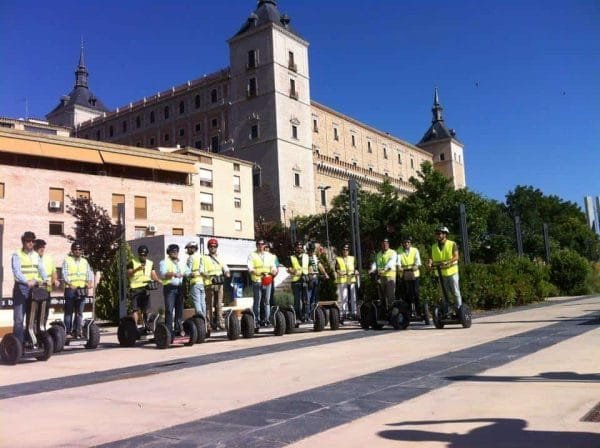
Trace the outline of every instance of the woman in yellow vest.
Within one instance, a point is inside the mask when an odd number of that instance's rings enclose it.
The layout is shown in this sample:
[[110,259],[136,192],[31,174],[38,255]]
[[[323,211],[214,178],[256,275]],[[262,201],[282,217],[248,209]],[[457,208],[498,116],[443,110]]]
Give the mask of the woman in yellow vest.
[[294,297],[294,308],[297,319],[305,323],[310,318],[310,311],[308,301],[308,283],[309,261],[308,255],[304,251],[303,245],[301,241],[297,241],[294,248],[295,252],[290,258],[290,266],[287,270],[291,277],[292,290]]
[[436,243],[432,245],[432,257],[428,263],[430,268],[435,265],[441,267],[442,282],[447,293],[455,298],[457,310],[462,304],[462,299],[459,286],[459,273],[458,269],[459,251],[456,243],[447,239],[449,231],[447,227],[441,225],[435,232]]
[[[82,257],[82,245],[78,242],[73,242],[71,246],[71,253],[65,258],[62,268],[62,272],[65,285],[64,319],[66,332],[74,337],[81,337],[83,315],[86,296],[87,292],[83,295],[77,292],[83,289],[90,289],[93,285],[93,272],[86,258]],[[73,315],[75,312],[75,319],[73,323]]]
[[338,296],[341,304],[342,312],[342,318],[346,319],[350,318],[350,313],[356,314],[356,308],[357,304],[356,297],[356,286],[358,271],[355,266],[355,258],[349,254],[349,244],[343,244],[341,256],[336,257],[335,267],[336,281],[338,288]]
[[149,304],[150,292],[147,287],[151,281],[159,282],[158,276],[154,268],[154,263],[148,259],[149,250],[147,246],[142,245],[137,250],[138,256],[131,259],[127,266],[127,273],[129,280],[130,295],[132,312],[132,316],[136,324],[138,324],[138,311],[141,311],[144,316],[146,316],[147,310]]

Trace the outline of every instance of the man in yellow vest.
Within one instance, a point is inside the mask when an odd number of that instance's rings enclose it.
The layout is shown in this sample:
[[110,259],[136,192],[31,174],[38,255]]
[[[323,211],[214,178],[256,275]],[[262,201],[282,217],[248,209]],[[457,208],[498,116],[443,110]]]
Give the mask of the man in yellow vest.
[[127,273],[129,280],[130,295],[132,312],[132,316],[137,325],[139,316],[138,312],[141,310],[142,314],[146,316],[150,295],[148,287],[151,281],[159,282],[158,276],[155,270],[153,261],[148,259],[149,250],[147,246],[142,245],[137,250],[138,256],[131,259],[127,266]]
[[391,307],[395,299],[396,276],[397,268],[397,252],[390,248],[390,243],[388,238],[384,238],[381,243],[381,249],[376,255],[375,260],[371,266],[370,273],[377,273],[378,279],[378,291],[380,298],[384,299],[388,309]]
[[[36,239],[33,246],[34,250],[38,253],[44,267],[44,270],[48,278],[47,285],[47,289],[50,294],[54,287],[58,287],[60,285],[57,274],[54,262],[51,256],[45,253],[46,243],[43,239]],[[40,275],[37,280],[40,284],[44,282]]]
[[341,256],[336,257],[335,268],[336,282],[338,286],[338,296],[341,304],[342,312],[342,317],[346,319],[350,318],[350,310],[356,314],[357,301],[356,300],[356,284],[359,273],[355,266],[355,258],[349,254],[349,244],[344,244],[341,252]]
[[30,296],[31,289],[39,283],[39,278],[46,282],[47,276],[42,261],[37,253],[33,249],[36,236],[32,231],[27,231],[21,236],[22,248],[14,252],[11,259],[11,265],[15,283],[14,284],[12,296],[13,306],[13,334],[24,344],[24,318]]
[[269,301],[273,278],[277,273],[274,256],[265,250],[266,245],[264,239],[259,239],[256,243],[257,250],[250,254],[247,261],[247,265],[253,285],[253,310],[257,324],[264,326],[269,326],[269,320],[270,314]]
[[224,279],[230,277],[230,271],[226,263],[223,262],[217,254],[218,246],[218,239],[212,238],[207,241],[208,255],[205,254],[203,259],[204,265],[204,283],[206,294],[207,318],[211,325],[218,330],[223,330],[225,326],[223,317]]
[[457,244],[447,238],[449,231],[447,227],[441,226],[436,229],[435,236],[437,243],[432,245],[432,256],[428,263],[430,268],[435,265],[441,267],[442,282],[447,293],[455,298],[457,310],[462,304],[462,299],[459,286],[459,273],[458,269],[459,253]]
[[291,277],[291,284],[294,297],[294,308],[297,319],[303,322],[307,321],[310,316],[310,312],[308,304],[308,283],[309,261],[309,257],[304,251],[303,245],[301,241],[297,241],[294,248],[295,252],[290,258],[290,266],[287,270]]
[[[165,311],[165,324],[172,334],[177,335],[182,331],[181,327],[183,312],[183,278],[191,274],[185,262],[179,259],[179,246],[176,244],[169,244],[166,250],[167,255],[159,264],[159,276],[163,285],[163,292]],[[175,312],[175,328],[173,325],[173,315]]]
[[[86,258],[82,256],[83,251],[82,246],[79,242],[73,242],[71,246],[71,253],[64,259],[62,267],[62,272],[65,285],[64,319],[66,332],[77,338],[81,337],[83,315],[85,302],[87,294],[86,289],[93,288],[93,272]],[[75,319],[73,323],[73,314],[75,314]]]
[[189,273],[188,279],[190,288],[190,294],[193,301],[196,312],[206,317],[207,315],[205,295],[204,279],[203,276],[205,272],[203,256],[198,251],[198,243],[195,241],[191,241],[186,244],[185,248],[188,255],[187,262],[187,269]]
[[402,283],[406,301],[411,304],[414,304],[414,311],[423,314],[425,321],[428,325],[428,318],[424,309],[421,309],[419,289],[421,259],[419,250],[412,246],[412,238],[408,236],[403,239],[403,243],[402,247],[398,249],[398,263],[399,273]]

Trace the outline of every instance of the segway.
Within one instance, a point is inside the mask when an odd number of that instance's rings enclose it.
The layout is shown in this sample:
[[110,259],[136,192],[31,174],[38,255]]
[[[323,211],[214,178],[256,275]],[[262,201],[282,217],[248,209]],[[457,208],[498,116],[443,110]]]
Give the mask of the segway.
[[443,296],[435,307],[433,313],[433,322],[436,329],[443,329],[445,325],[461,324],[463,328],[470,328],[472,323],[472,315],[469,306],[464,303],[457,309],[455,305],[450,304],[447,291],[443,282],[440,263],[435,265],[442,291]]
[[[56,328],[55,332],[64,332],[65,337],[64,346],[77,347],[83,347],[87,349],[95,349],[98,347],[100,340],[100,329],[93,318],[86,318],[82,324],[81,333],[73,335],[74,334],[66,334],[66,327],[63,320],[55,320],[49,325]],[[88,295],[88,288],[76,288],[76,298],[80,300],[84,300],[87,298],[94,299]],[[55,350],[55,352],[63,350],[61,346],[59,350]]]
[[[407,291],[406,291],[404,282],[408,280],[414,280],[414,277],[409,276],[414,272],[412,268],[402,269],[402,282],[403,286],[402,290],[403,300],[404,306],[408,308],[409,312],[409,322],[422,322],[426,325],[430,325],[430,317],[428,309],[426,304],[422,303],[420,307],[417,307],[413,300],[409,300]],[[407,279],[407,272],[409,277]]]
[[378,288],[378,298],[369,302],[365,302],[361,305],[360,314],[360,325],[363,330],[367,330],[371,329],[378,330],[382,329],[385,325],[389,325],[395,330],[405,330],[410,325],[410,311],[406,304],[400,300],[394,300],[390,308],[388,309],[384,298],[379,297],[380,293]]
[[179,323],[178,327],[181,329],[177,332],[173,334],[164,322],[157,323],[154,333],[154,341],[158,349],[165,349],[171,346],[193,346],[196,342],[198,338],[198,334],[196,326],[192,318],[189,318],[184,321]]
[[121,319],[118,328],[117,335],[119,343],[122,347],[131,347],[135,345],[137,341],[152,341],[152,339],[159,321],[157,314],[151,313],[142,313],[142,324],[139,326],[132,316],[127,316]]
[[50,334],[45,331],[46,311],[49,304],[49,296],[48,292],[45,288],[36,286],[30,289],[30,297],[27,305],[26,314],[25,344],[22,344],[20,339],[12,333],[6,334],[0,343],[0,357],[2,361],[10,365],[15,365],[22,358],[34,358],[41,361],[46,361],[52,356],[54,348],[54,343]]
[[338,330],[341,322],[339,307],[337,301],[333,300],[327,301],[317,301],[312,312],[314,331],[318,332],[323,331],[328,323],[331,330]]

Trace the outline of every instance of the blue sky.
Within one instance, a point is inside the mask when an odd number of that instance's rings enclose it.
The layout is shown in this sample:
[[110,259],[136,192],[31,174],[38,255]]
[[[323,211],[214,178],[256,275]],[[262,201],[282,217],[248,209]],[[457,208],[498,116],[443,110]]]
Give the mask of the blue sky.
[[[312,99],[410,142],[417,143],[430,124],[433,87],[438,87],[446,121],[465,145],[468,188],[499,201],[517,185],[531,185],[582,205],[584,195],[600,196],[600,2],[596,0],[509,0],[505,1],[357,0],[278,0],[280,10],[289,14],[297,31],[309,41]],[[229,66],[226,39],[232,36],[255,7],[255,0],[171,0],[33,1],[1,0],[0,5],[0,116],[25,117],[25,97],[30,117],[44,117],[73,86],[81,36],[84,37],[91,90],[111,109]]]

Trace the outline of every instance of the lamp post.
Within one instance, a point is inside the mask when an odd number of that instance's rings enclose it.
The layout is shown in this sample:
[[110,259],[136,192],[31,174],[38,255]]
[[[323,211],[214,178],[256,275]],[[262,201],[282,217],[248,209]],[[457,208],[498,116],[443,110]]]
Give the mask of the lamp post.
[[324,208],[325,215],[326,235],[327,248],[328,252],[329,259],[331,259],[331,253],[329,233],[328,222],[328,217],[327,202],[326,191],[332,187],[328,185],[326,186],[321,185],[317,187],[321,192],[321,201]]
[[287,227],[286,212],[287,208],[286,205],[283,205],[282,208],[283,214],[284,238],[285,239],[287,239]]

